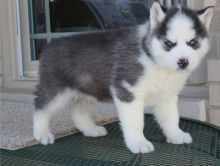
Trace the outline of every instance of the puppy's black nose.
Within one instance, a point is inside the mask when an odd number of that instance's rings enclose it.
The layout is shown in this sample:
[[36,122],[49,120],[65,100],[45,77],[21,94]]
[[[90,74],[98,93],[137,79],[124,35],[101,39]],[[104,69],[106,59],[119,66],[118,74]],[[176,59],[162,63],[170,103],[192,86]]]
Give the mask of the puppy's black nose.
[[189,65],[189,61],[187,59],[183,58],[181,59],[179,59],[178,63],[177,63],[180,68],[180,69],[184,69]]

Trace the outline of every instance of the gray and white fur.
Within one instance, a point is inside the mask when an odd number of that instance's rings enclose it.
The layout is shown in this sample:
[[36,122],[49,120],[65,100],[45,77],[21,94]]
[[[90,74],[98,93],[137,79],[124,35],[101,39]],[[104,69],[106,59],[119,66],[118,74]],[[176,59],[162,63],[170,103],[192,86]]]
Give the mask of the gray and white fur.
[[123,28],[116,30],[79,35],[62,38],[48,45],[41,55],[40,61],[39,72],[40,77],[36,92],[35,104],[36,110],[33,117],[33,133],[35,138],[43,144],[50,144],[54,143],[54,137],[49,128],[49,121],[51,116],[57,112],[63,110],[66,106],[71,107],[71,116],[76,126],[84,135],[93,137],[106,135],[107,131],[104,127],[96,125],[90,115],[92,109],[94,109],[97,102],[113,102],[117,109],[126,145],[131,152],[136,153],[147,153],[153,151],[154,147],[152,143],[146,139],[143,133],[144,123],[144,107],[149,106],[154,108],[154,115],[169,143],[178,144],[191,143],[192,139],[190,135],[179,128],[179,117],[177,107],[178,94],[183,87],[190,73],[198,66],[200,61],[207,53],[209,49],[208,31],[213,12],[211,6],[201,11],[195,11],[181,7],[176,8],[166,9],[155,2],[152,6],[150,12],[150,20],[144,24],[135,27]]

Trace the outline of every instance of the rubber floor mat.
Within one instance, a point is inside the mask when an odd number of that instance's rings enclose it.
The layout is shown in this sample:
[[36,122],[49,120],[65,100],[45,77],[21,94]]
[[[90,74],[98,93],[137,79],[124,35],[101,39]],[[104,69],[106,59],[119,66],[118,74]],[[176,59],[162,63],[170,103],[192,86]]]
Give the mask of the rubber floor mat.
[[154,152],[146,154],[132,154],[125,146],[121,130],[118,122],[107,125],[108,135],[103,137],[93,138],[85,137],[79,133],[56,140],[55,144],[46,146],[42,145],[37,145],[14,151],[5,150],[1,149],[0,165],[3,166],[80,166],[145,166],[187,166],[185,165],[196,166],[218,165],[220,156],[220,129],[217,127],[209,124],[187,119],[181,119],[180,126],[183,130],[189,132],[193,138],[193,143],[188,145],[187,144],[181,145],[174,145],[166,143],[166,140],[160,129],[154,119],[152,115],[145,115],[145,124],[144,133],[147,139],[153,142],[155,148]]

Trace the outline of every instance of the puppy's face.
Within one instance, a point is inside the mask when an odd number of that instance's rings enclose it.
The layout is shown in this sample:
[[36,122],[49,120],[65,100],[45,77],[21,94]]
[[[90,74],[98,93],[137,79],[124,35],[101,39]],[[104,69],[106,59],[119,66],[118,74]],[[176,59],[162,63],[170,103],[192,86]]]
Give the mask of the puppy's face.
[[156,63],[161,66],[172,70],[183,71],[192,71],[197,67],[201,60],[207,53],[209,49],[208,33],[209,27],[213,13],[213,8],[207,8],[201,11],[196,12],[188,9],[180,8],[173,8],[169,10],[161,7],[158,3],[154,3],[151,9],[150,14],[150,19],[152,36],[151,47],[151,52]]

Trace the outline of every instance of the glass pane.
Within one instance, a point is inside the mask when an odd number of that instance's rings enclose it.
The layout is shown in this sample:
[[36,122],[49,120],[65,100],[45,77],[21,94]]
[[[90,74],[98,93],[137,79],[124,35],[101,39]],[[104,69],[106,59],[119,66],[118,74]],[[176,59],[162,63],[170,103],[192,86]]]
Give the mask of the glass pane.
[[187,7],[187,0],[182,0],[181,4],[185,7]]
[[84,1],[78,0],[57,0],[55,1],[50,1],[50,7],[51,27],[51,32],[74,32],[85,31],[96,30],[100,29],[100,27],[96,19],[89,8],[87,6]]
[[45,39],[34,39],[36,40],[31,40],[32,48],[32,60],[39,60],[40,56],[40,55],[42,51],[46,45],[47,44],[47,40]]
[[45,33],[46,31],[46,26],[45,15],[45,11],[44,0],[31,0],[29,4],[30,6],[29,5],[30,11],[30,16],[33,16],[29,19],[31,19],[31,22],[32,26],[31,24],[32,33]]

